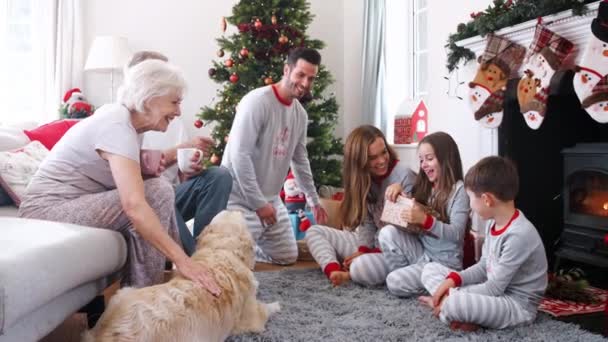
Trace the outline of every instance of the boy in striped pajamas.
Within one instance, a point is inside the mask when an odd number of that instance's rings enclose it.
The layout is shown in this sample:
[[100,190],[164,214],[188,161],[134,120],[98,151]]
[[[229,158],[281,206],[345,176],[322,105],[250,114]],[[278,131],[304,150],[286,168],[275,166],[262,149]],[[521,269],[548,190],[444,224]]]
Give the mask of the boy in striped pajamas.
[[345,195],[340,207],[341,220],[345,230],[340,230],[320,225],[316,225],[307,230],[306,239],[312,255],[335,287],[352,280],[357,283],[370,286],[384,283],[388,271],[384,259],[378,248],[377,234],[384,224],[379,220],[386,200],[395,201],[400,193],[410,193],[416,174],[397,159],[397,155],[387,143],[383,133],[376,127],[369,125],[357,127],[347,138],[344,149],[343,176]]
[[296,241],[286,209],[279,196],[290,165],[298,185],[304,192],[317,222],[324,223],[327,217],[319,202],[311,171],[306,149],[308,116],[298,99],[309,92],[317,74],[321,57],[315,49],[297,48],[290,51],[281,81],[275,84],[256,89],[244,96],[238,106],[221,165],[229,170],[233,178],[233,184],[227,207],[233,210],[239,210],[243,213],[256,244],[256,261],[280,264],[291,264],[295,262],[298,254]]
[[499,329],[531,322],[535,319],[538,306],[547,285],[547,261],[542,241],[534,226],[513,204],[519,185],[517,170],[513,163],[501,157],[486,157],[470,169],[465,178],[465,187],[470,200],[472,210],[485,219],[491,219],[486,229],[486,235],[482,251],[482,256],[478,263],[461,272],[457,272],[437,263],[427,264],[423,270],[422,283],[433,297],[420,297],[421,301],[434,309],[434,313],[443,321],[450,324],[450,328],[469,331],[476,330],[479,326]]

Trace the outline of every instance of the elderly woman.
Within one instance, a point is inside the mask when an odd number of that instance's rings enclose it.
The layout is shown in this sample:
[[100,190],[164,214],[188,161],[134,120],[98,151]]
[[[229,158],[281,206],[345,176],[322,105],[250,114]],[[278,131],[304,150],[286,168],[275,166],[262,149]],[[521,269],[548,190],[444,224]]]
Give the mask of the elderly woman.
[[219,294],[219,289],[206,268],[188,258],[178,243],[179,237],[176,222],[173,187],[161,176],[144,180],[141,175],[140,156],[142,133],[150,130],[165,131],[171,120],[181,114],[180,106],[185,85],[181,72],[172,65],[163,61],[149,60],[132,67],[119,91],[118,103],[102,106],[91,116],[72,128],[58,143],[40,166],[27,189],[27,193],[20,207],[20,216],[39,219],[72,223],[115,230],[124,235],[128,246],[128,257],[122,280],[122,286],[142,287],[162,282],[166,258],[172,261],[184,276],[204,286],[212,293]]

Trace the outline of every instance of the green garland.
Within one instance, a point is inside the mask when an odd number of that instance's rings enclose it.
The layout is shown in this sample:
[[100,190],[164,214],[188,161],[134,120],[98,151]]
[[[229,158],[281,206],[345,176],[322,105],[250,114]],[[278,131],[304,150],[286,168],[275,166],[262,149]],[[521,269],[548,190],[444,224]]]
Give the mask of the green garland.
[[548,15],[571,9],[574,15],[584,15],[587,9],[586,4],[596,1],[574,0],[500,0],[494,0],[493,5],[489,5],[487,9],[483,12],[471,13],[472,20],[465,24],[461,22],[457,27],[457,32],[453,34],[449,35],[448,42],[446,46],[449,49],[446,68],[451,72],[455,69],[456,65],[462,61],[465,63],[475,58],[475,54],[469,49],[457,46],[455,42],[478,35],[484,36],[488,33],[507,27]]

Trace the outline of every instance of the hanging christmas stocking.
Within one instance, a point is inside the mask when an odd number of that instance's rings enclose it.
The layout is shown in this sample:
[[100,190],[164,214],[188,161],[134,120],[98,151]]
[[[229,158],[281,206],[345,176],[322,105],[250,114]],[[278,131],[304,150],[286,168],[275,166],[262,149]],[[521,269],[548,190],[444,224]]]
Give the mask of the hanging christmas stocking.
[[594,87],[591,93],[582,103],[583,107],[593,119],[600,123],[608,123],[608,75],[605,75]]
[[492,34],[488,34],[486,47],[483,54],[478,58],[479,66],[478,70],[473,81],[469,83],[469,96],[468,100],[470,107],[474,114],[474,118],[487,128],[496,128],[501,124],[503,115],[503,100],[507,82],[510,77],[512,72],[516,72],[519,68],[525,54],[525,48],[503,37],[497,36]]
[[[591,22],[589,38],[580,62],[575,68],[576,72],[573,79],[573,83],[574,89],[581,103],[585,102],[587,98],[591,96],[593,91],[597,94],[601,92],[602,85],[599,89],[594,89],[603,77],[608,74],[608,1],[604,1],[600,3],[597,17]],[[606,122],[597,119],[602,117],[593,105],[586,107],[583,105],[592,118],[602,123]]]
[[570,41],[556,34],[539,23],[536,27],[535,35],[531,44],[524,68],[524,75],[519,82],[517,92],[520,109],[524,116],[527,125],[533,129],[538,129],[545,118],[549,87],[551,79],[566,57],[572,50],[574,46]]

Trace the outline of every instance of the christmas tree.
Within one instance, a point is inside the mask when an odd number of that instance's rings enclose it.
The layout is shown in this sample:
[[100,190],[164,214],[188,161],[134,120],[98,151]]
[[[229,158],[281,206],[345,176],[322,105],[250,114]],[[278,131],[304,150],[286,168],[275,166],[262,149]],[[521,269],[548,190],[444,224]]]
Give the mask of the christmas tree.
[[[221,159],[233,121],[237,105],[243,96],[253,89],[280,81],[284,65],[289,49],[296,47],[306,47],[320,50],[324,46],[323,42],[309,38],[305,32],[313,17],[309,10],[309,4],[304,0],[242,0],[233,7],[232,16],[220,19],[221,28],[224,33],[228,23],[237,27],[238,32],[228,37],[223,36],[217,40],[219,47],[217,54],[219,60],[213,61],[213,67],[208,70],[210,78],[224,86],[218,92],[215,103],[202,108],[195,125],[200,128],[203,124],[214,123],[211,135],[218,142],[210,162],[218,164]],[[337,122],[338,105],[333,94],[327,95],[325,90],[334,81],[324,66],[320,64],[318,74],[310,93],[300,100],[306,109],[309,117],[307,150],[316,186],[324,185],[341,186],[341,163],[338,156],[342,154],[342,142],[334,137],[334,128]]]

